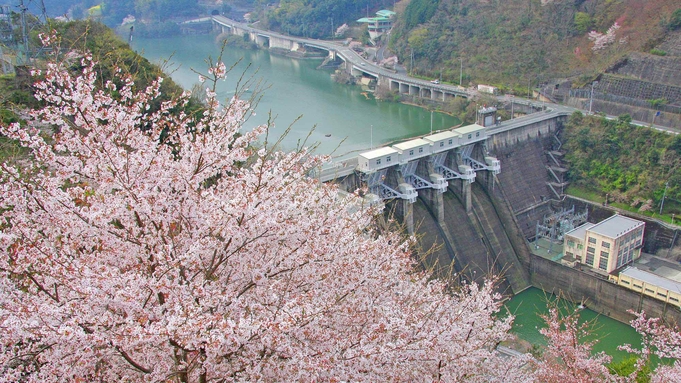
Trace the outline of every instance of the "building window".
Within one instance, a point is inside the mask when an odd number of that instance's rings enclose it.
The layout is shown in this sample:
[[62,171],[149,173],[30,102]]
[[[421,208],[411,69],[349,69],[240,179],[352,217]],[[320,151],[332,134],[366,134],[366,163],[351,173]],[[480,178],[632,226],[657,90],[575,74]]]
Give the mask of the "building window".
[[444,146],[444,142],[440,142],[440,147],[443,147]]
[[423,149],[421,146],[419,149],[419,153],[423,153]]
[[472,138],[472,134],[468,134],[468,139],[471,139]]
[[641,289],[642,287],[642,285],[638,285],[634,283],[633,284],[634,288],[636,288]]
[[597,242],[596,238],[590,237],[588,238],[588,242],[592,244],[596,244]]
[[669,300],[673,302],[679,302],[679,299],[678,299],[674,297],[669,297]]
[[577,245],[577,249],[580,250],[584,249],[583,248],[583,243],[582,245],[581,243]]
[[604,251],[601,251],[601,257],[603,257],[607,259],[609,257],[609,253]]
[[391,162],[391,156],[388,156],[386,159],[387,164],[389,162]]
[[593,266],[594,264],[594,255],[591,253],[586,255],[586,264],[590,266]]
[[376,162],[377,165],[380,165],[381,163],[381,159],[377,159]]
[[665,298],[667,297],[666,293],[663,293],[659,292],[656,294],[660,297],[664,297]]
[[610,243],[608,242],[603,241],[602,244],[603,247],[609,249],[610,247]]
[[568,240],[567,243],[568,247],[575,247],[575,242],[572,240]]
[[587,246],[587,252],[593,254],[595,253],[595,248],[589,246],[588,248]]
[[480,133],[481,132],[476,132],[476,137],[479,137]]
[[630,283],[629,281],[625,280],[621,280],[621,283],[624,284],[629,285]]
[[449,139],[448,142],[449,145],[452,145],[453,144],[453,140],[451,139]]
[[414,150],[410,150],[409,153],[410,156],[414,155]]
[[607,265],[608,261],[607,258],[600,258],[599,263],[599,269],[606,270],[607,270]]
[[654,291],[652,289],[646,288],[645,287],[645,292],[647,293],[654,294]]

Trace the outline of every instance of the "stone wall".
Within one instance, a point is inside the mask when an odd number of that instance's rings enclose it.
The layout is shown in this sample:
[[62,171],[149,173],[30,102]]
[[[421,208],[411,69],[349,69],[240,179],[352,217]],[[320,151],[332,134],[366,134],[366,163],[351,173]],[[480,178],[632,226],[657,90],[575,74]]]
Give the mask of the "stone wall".
[[679,61],[679,57],[670,55],[666,56],[660,56],[649,54],[632,52],[625,60],[608,72],[628,77],[653,83],[670,85],[678,87],[681,86],[681,61]]

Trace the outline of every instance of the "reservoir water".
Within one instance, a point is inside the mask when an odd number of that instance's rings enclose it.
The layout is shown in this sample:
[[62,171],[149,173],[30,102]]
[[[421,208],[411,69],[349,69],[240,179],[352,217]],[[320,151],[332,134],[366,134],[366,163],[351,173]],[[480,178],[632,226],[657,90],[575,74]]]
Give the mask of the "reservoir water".
[[[219,83],[218,94],[222,101],[230,97],[242,72],[260,78],[269,87],[263,94],[254,118],[248,121],[246,128],[267,122],[268,111],[277,116],[275,134],[281,134],[297,117],[302,116],[283,143],[284,149],[293,149],[299,139],[304,139],[316,123],[317,127],[310,139],[320,143],[319,152],[330,153],[345,139],[334,155],[340,155],[368,149],[373,141],[373,147],[392,141],[428,133],[431,128],[431,113],[425,109],[402,104],[376,101],[357,86],[340,85],[332,81],[328,70],[317,70],[320,60],[299,60],[273,55],[264,50],[251,51],[228,47],[223,56],[223,61],[229,66],[241,59],[225,82]],[[207,66],[205,60],[211,55],[214,59],[220,54],[220,46],[211,35],[173,37],[165,39],[138,39],[133,42],[133,48],[152,62],[159,63],[170,58],[171,66],[166,66],[166,72],[172,72],[173,79],[188,90],[198,82],[198,76],[192,69],[205,73]],[[546,295],[540,290],[532,288],[520,293],[507,302],[507,308],[516,315],[516,323],[513,331],[521,338],[533,344],[542,345],[544,341],[538,329],[544,325],[539,315],[546,312]],[[617,350],[617,346],[626,343],[638,345],[640,341],[634,330],[628,326],[588,310],[581,310],[581,317],[587,320],[595,319],[594,336],[600,340],[595,347],[595,351],[606,351],[618,361],[627,354]],[[440,113],[433,113],[433,130],[449,128],[460,123],[457,119]]]
[[[548,314],[547,301],[556,302],[556,297],[536,288],[530,288],[512,297],[506,304],[507,309],[516,316],[512,331],[521,339],[535,345],[541,346],[546,344],[544,337],[538,331],[546,326],[540,315]],[[625,344],[630,344],[635,348],[640,348],[641,337],[632,327],[605,316],[600,315],[588,308],[579,310],[580,322],[589,322],[592,335],[586,340],[591,341],[597,341],[593,348],[594,352],[605,352],[613,357],[613,362],[617,362],[627,358],[631,354],[618,350],[618,346]],[[577,305],[561,299],[557,304],[564,312],[571,312],[577,309]]]
[[[242,73],[262,80],[262,84],[268,87],[263,93],[256,110],[256,116],[247,122],[246,129],[267,122],[269,110],[276,117],[274,135],[280,135],[296,118],[301,117],[283,143],[284,149],[295,149],[298,139],[304,139],[316,124],[316,128],[309,141],[320,143],[318,152],[329,154],[344,140],[341,146],[333,155],[339,155],[369,149],[392,141],[429,133],[431,128],[431,113],[423,108],[398,103],[377,101],[358,86],[348,86],[335,83],[331,78],[330,70],[315,70],[322,60],[299,60],[270,54],[267,50],[245,50],[227,46],[222,59],[228,67],[240,60],[226,80],[218,84],[218,95],[222,102],[233,94],[237,81]],[[210,56],[214,59],[220,55],[220,44],[216,44],[214,35],[177,36],[164,39],[135,39],[131,47],[156,64],[168,59],[172,65],[165,72],[172,72],[172,78],[187,90],[198,82],[198,76],[192,69],[205,73],[207,69],[206,59]],[[460,123],[459,119],[440,113],[432,113],[432,127],[434,131],[449,128]]]

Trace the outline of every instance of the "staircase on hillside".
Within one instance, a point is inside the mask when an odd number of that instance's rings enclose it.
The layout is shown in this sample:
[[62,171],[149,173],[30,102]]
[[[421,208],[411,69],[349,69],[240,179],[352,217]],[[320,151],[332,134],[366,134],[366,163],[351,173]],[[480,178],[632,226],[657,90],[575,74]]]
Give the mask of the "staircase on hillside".
[[557,148],[546,152],[549,162],[546,168],[551,177],[547,184],[547,185],[557,199],[562,199],[565,195],[564,191],[569,182],[565,181],[565,175],[568,169],[564,167],[561,160],[565,153],[560,151],[562,143],[556,135],[554,137],[558,144]]

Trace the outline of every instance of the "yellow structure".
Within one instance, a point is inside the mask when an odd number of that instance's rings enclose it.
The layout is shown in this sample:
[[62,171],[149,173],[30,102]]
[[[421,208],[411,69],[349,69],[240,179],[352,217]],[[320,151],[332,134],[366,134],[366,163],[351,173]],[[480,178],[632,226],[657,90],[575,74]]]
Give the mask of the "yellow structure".
[[581,263],[602,272],[609,273],[630,263],[639,258],[642,245],[645,223],[634,219],[619,215],[614,215],[597,224],[589,223],[580,226],[565,234],[564,239],[564,251],[566,256],[573,257]]
[[679,306],[681,302],[681,283],[670,279],[665,278],[649,272],[632,267],[627,267],[616,276],[611,275],[610,280],[621,286],[625,287],[651,297],[667,302],[676,306]]

